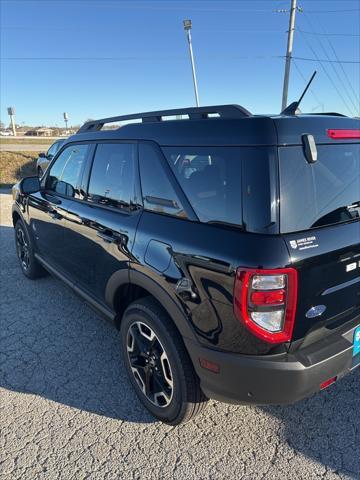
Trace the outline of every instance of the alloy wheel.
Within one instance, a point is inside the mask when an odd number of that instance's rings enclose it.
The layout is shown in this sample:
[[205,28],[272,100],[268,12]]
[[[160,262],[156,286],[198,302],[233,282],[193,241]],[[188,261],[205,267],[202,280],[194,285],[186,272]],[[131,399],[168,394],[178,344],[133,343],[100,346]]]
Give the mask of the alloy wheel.
[[22,228],[18,228],[16,234],[16,241],[18,257],[24,270],[28,270],[28,269],[30,265],[30,259],[29,246],[27,241],[26,236]]
[[148,400],[157,407],[167,407],[171,402],[173,395],[173,376],[169,360],[166,351],[155,333],[149,326],[142,322],[138,321],[131,324],[128,330],[127,337],[127,352],[131,370],[138,385]]

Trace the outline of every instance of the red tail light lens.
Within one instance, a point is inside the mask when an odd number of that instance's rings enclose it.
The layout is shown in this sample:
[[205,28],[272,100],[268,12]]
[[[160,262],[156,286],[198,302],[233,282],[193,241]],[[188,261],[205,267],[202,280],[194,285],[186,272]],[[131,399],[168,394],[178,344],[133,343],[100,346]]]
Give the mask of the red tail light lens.
[[360,129],[327,129],[327,134],[330,138],[335,139],[360,139]]
[[292,337],[297,301],[297,272],[294,268],[276,269],[272,270],[266,269],[249,269],[241,267],[237,269],[234,290],[234,312],[237,318],[244,323],[251,332],[259,338],[269,343],[281,343],[290,341]]

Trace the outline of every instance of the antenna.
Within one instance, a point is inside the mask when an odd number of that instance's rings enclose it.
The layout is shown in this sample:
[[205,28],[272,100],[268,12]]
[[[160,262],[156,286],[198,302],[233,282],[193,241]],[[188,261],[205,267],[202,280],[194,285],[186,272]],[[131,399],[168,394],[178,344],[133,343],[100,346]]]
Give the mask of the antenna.
[[296,101],[292,103],[284,109],[281,113],[281,115],[296,115],[296,112],[300,104],[311,84],[314,78],[317,73],[315,70],[304,90],[298,101]]

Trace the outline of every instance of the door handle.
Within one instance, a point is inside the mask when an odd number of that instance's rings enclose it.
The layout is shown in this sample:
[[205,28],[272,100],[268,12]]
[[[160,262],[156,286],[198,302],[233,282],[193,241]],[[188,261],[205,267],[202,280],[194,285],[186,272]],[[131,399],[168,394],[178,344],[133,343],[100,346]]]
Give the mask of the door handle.
[[61,214],[60,215],[58,211],[54,210],[50,210],[48,213],[51,218],[55,220],[58,220],[62,219],[62,215]]
[[118,239],[111,231],[107,230],[103,231],[97,231],[96,234],[99,237],[103,240],[108,243],[115,243]]

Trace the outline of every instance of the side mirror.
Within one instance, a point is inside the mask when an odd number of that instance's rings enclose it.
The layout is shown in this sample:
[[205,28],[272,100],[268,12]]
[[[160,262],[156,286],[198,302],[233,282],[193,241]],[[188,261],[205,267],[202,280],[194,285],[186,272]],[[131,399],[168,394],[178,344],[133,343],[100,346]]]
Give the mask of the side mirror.
[[26,195],[38,192],[38,190],[39,192],[41,187],[39,178],[37,176],[34,176],[30,177],[26,177],[22,179],[19,185],[19,187],[20,193]]
[[45,152],[40,152],[38,155],[39,158],[47,158],[47,156]]

